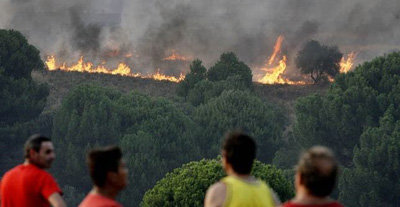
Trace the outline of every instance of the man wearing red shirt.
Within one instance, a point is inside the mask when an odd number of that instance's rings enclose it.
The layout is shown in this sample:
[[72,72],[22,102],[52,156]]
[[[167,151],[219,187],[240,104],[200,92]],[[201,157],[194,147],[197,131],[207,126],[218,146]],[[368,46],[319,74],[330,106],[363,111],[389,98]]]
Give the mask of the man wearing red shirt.
[[1,207],[49,207],[50,203],[54,207],[65,207],[66,205],[61,195],[62,193],[59,187],[52,176],[44,170],[49,168],[55,158],[55,154],[53,144],[49,138],[39,135],[33,135],[26,141],[24,150],[25,156],[25,162],[22,164],[15,167],[4,174],[0,184],[0,191]]
[[320,146],[316,146],[311,148],[303,154],[298,163],[295,178],[296,195],[294,199],[285,203],[282,207],[342,207],[344,206],[329,197],[336,183],[336,179],[338,172],[338,164],[332,152],[328,148]]
[[92,150],[88,155],[87,160],[91,178],[94,184],[93,188],[84,199],[78,207],[122,207],[122,205],[116,202],[115,199],[119,192],[127,186],[127,180],[128,170],[125,165],[120,148],[116,147],[107,147],[105,148]]

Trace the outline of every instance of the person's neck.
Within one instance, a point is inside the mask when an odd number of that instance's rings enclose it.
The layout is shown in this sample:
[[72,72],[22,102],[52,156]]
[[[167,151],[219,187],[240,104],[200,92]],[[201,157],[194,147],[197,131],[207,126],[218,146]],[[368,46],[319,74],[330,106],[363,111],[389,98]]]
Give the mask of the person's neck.
[[325,197],[320,197],[314,196],[310,194],[305,190],[303,189],[299,189],[296,193],[296,195],[292,202],[300,204],[323,204],[327,203],[332,202],[332,199],[327,196]]
[[26,166],[28,165],[32,165],[36,167],[44,170],[45,169],[37,165],[28,159],[25,159],[24,163],[22,164]]
[[252,179],[252,176],[249,174],[242,174],[236,173],[236,172],[232,170],[228,170],[227,173],[228,176],[232,176],[237,177],[244,180],[248,180]]
[[96,194],[109,198],[113,200],[115,200],[116,196],[118,195],[118,191],[114,189],[111,187],[100,187],[94,186],[91,192],[95,194]]

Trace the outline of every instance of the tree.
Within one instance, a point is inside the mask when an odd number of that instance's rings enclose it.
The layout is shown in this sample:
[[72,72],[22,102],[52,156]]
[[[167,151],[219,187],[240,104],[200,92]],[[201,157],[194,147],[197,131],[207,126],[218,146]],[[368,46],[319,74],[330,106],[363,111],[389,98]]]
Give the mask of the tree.
[[197,107],[193,114],[193,120],[202,128],[201,132],[198,136],[200,146],[202,150],[202,155],[207,158],[214,157],[219,153],[221,140],[226,131],[234,129],[240,129],[248,133],[254,137],[260,150],[257,158],[264,162],[269,162],[271,161],[280,141],[285,124],[285,117],[280,109],[260,99],[249,92],[233,90],[224,90],[220,96],[213,98],[206,103]]
[[[197,125],[177,108],[173,103],[162,98],[152,98],[137,93],[125,94],[111,89],[85,84],[76,87],[65,97],[61,106],[54,119],[53,136],[54,143],[60,153],[54,167],[56,177],[62,178],[60,185],[70,190],[70,194],[84,195],[90,190],[91,184],[84,161],[86,152],[95,146],[118,145],[122,147],[127,165],[130,170],[129,180],[134,183],[123,192],[120,198],[122,203],[137,206],[145,191],[152,186],[167,172],[193,159],[199,159],[200,152],[193,133],[197,131]],[[80,198],[72,197],[65,198],[71,206],[76,206]]]
[[[173,206],[202,206],[207,188],[225,176],[224,172],[219,161],[215,160],[206,160],[202,160],[188,163],[179,168],[176,169],[169,173],[162,179],[151,189],[147,191],[143,198],[141,205],[142,207],[155,206],[162,206],[166,207]],[[253,168],[252,173],[256,177],[261,179],[268,183],[270,187],[276,191],[282,201],[287,200],[293,196],[293,191],[290,182],[283,176],[282,171],[272,166],[256,161]]]
[[310,77],[313,79],[314,83],[317,83],[324,79],[328,78],[326,76],[333,77],[339,72],[340,68],[339,64],[342,57],[342,52],[341,54],[337,47],[332,47],[321,45],[318,41],[312,40],[305,44],[303,49],[298,52],[296,60],[296,66],[300,69],[303,74],[310,74]]
[[20,32],[13,30],[0,30],[0,70],[3,70],[4,75],[18,79],[23,78],[30,80],[31,78],[31,71],[35,69],[39,70],[44,68],[44,65],[39,55],[39,51],[33,46],[29,44],[24,36]]
[[43,63],[40,58],[38,50],[34,46],[30,45],[22,34],[13,30],[0,30],[0,146],[2,146],[0,166],[2,170],[8,169],[21,162],[22,154],[21,147],[26,139],[30,134],[45,130],[40,115],[44,109],[49,91],[47,84],[39,84],[33,81],[31,77],[31,71],[34,69],[39,69],[43,67]]
[[233,76],[230,76],[225,80],[214,82],[207,80],[203,80],[195,84],[193,88],[188,92],[187,99],[188,102],[195,106],[199,106],[201,104],[207,103],[208,101],[221,95],[224,91],[231,90],[237,90],[250,92],[251,90],[241,81],[241,77],[237,75]]
[[227,80],[230,76],[234,76],[236,75],[241,78],[238,81],[242,82],[247,88],[252,88],[252,74],[251,70],[245,63],[241,62],[233,52],[226,52],[228,53],[224,53],[220,56],[220,60],[213,66],[208,70],[207,74],[208,80],[216,82],[216,81]]
[[47,84],[36,84],[33,80],[24,78],[16,79],[5,74],[4,70],[1,69],[1,63],[0,65],[0,124],[11,125],[17,122],[26,122],[31,120],[39,116],[45,106],[47,97],[49,93],[49,89]]
[[348,206],[364,206],[368,207],[377,206],[383,206],[394,207],[400,205],[400,200],[398,196],[400,193],[400,184],[398,181],[400,178],[400,121],[396,120],[394,116],[394,108],[392,104],[380,121],[380,126],[368,128],[361,137],[360,141],[360,145],[355,147],[354,152],[354,168],[345,169],[339,183],[340,195],[340,200]]
[[225,90],[237,90],[252,91],[252,75],[249,67],[238,59],[234,53],[230,52],[222,54],[219,61],[207,71],[205,67],[202,65],[200,60],[194,60],[190,67],[190,72],[186,75],[185,80],[179,83],[177,90],[177,94],[184,97],[190,103],[195,106],[206,103],[209,100],[220,95]]
[[43,110],[49,90],[46,84],[38,84],[31,80],[31,71],[34,69],[39,69],[43,68],[43,63],[39,55],[39,51],[33,46],[29,44],[25,38],[20,32],[12,30],[0,30],[0,115],[0,125],[5,124],[9,125],[18,122],[26,122],[38,116]]
[[188,95],[190,89],[191,89],[199,82],[206,79],[206,77],[207,69],[202,65],[202,61],[198,59],[196,59],[191,63],[190,67],[190,71],[187,75],[186,73],[185,79],[178,84],[178,86],[177,91],[178,95],[185,97]]
[[296,106],[296,122],[294,128],[294,136],[300,144],[306,148],[312,145],[320,144],[332,147],[337,154],[341,162],[346,166],[351,166],[354,146],[358,143],[361,135],[366,128],[379,126],[379,121],[389,106],[393,104],[394,110],[394,115],[396,119],[400,119],[400,98],[398,94],[400,94],[400,53],[397,52],[378,58],[359,66],[352,72],[345,74],[340,74],[336,76],[335,81],[325,95],[320,95],[316,94],[298,99]]

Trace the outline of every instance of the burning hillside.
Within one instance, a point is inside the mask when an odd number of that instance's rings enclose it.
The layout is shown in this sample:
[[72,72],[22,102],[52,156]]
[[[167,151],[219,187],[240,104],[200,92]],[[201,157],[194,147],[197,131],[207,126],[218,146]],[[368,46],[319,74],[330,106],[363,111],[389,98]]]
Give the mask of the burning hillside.
[[[149,74],[145,74],[138,72],[134,72],[128,64],[121,62],[114,68],[108,68],[105,61],[97,65],[91,62],[85,62],[82,55],[77,62],[69,65],[66,62],[60,61],[54,56],[48,56],[45,63],[49,71],[55,70],[70,71],[93,73],[99,73],[132,77],[159,80],[165,80],[175,82],[181,82],[185,77],[184,73],[180,72],[179,76],[172,76],[164,74],[158,68],[155,73]],[[282,44],[284,40],[284,36],[280,35],[276,41],[273,52],[266,61],[265,65],[259,68],[256,68],[257,74],[254,78],[256,82],[267,84],[284,84],[297,85],[312,84],[311,80],[303,75],[299,75],[301,80],[291,80],[286,77],[287,62],[288,60],[286,55],[282,53]],[[353,51],[347,55],[347,57],[343,56],[339,64],[340,66],[340,73],[346,73],[352,69],[357,54]],[[180,54],[173,50],[169,56],[163,58],[164,64],[179,62],[188,62],[193,59]],[[123,57],[128,58],[132,57],[132,53],[129,53]]]
[[[148,62],[143,61],[140,54],[136,51],[131,53],[129,48],[119,48],[112,44],[100,54],[101,59],[100,64],[96,64],[90,61],[85,61],[82,55],[77,62],[68,64],[63,60],[61,60],[54,55],[48,56],[45,62],[47,67],[51,71],[56,70],[95,73],[99,73],[157,80],[165,80],[175,82],[179,82],[185,79],[185,74],[188,70],[189,64],[194,58],[188,55],[184,55],[174,49],[165,51],[164,56],[159,57],[158,61],[147,60]],[[253,66],[254,81],[264,84],[283,84],[298,85],[313,84],[312,80],[304,74],[300,74],[297,70],[288,71],[289,55],[293,56],[295,50],[290,50],[290,54],[286,54],[282,48],[286,37],[279,35],[275,42],[271,56],[267,57],[262,66]],[[346,73],[352,69],[357,54],[354,51],[342,57],[339,64],[340,68],[339,73]],[[144,67],[142,65],[152,65],[154,73],[136,71],[132,69]],[[114,62],[118,62],[116,67],[109,67],[108,60]],[[138,62],[142,63],[138,67],[134,67]],[[328,79],[333,81],[333,74]],[[148,69],[144,71],[150,71]]]
[[82,55],[79,60],[74,64],[68,65],[64,62],[59,64],[55,56],[48,56],[45,63],[49,71],[58,70],[74,72],[73,71],[79,72],[94,73],[99,73],[115,75],[127,76],[131,77],[144,78],[158,80],[165,80],[175,82],[179,82],[184,79],[185,76],[181,73],[179,77],[170,76],[163,74],[158,70],[152,74],[143,74],[138,72],[134,73],[127,64],[123,63],[119,63],[116,68],[107,68],[104,63],[100,65],[95,66],[92,62],[85,62]]
[[[291,80],[285,76],[287,65],[287,56],[282,53],[282,44],[285,36],[281,35],[277,38],[272,55],[268,59],[267,63],[262,67],[257,70],[267,72],[264,74],[259,74],[256,81],[264,84],[284,84],[297,85],[312,84],[312,82],[309,78],[304,76],[305,75],[300,75],[302,80],[297,81]],[[339,64],[340,68],[339,73],[346,73],[352,69],[357,54],[354,52],[352,52],[346,56],[348,57],[343,56]]]
[[[50,0],[27,1],[23,0],[7,0],[0,3],[1,12],[0,25],[5,28],[21,31],[43,54],[52,55],[56,63],[51,69],[69,70],[72,66],[92,67],[87,72],[115,73],[127,76],[150,77],[157,74],[173,77],[178,81],[188,71],[190,62],[194,57],[201,59],[206,66],[211,66],[219,55],[226,51],[233,51],[253,69],[254,81],[266,84],[303,84],[312,83],[310,79],[301,75],[293,63],[300,46],[310,39],[314,39],[329,45],[338,45],[345,53],[341,63],[341,73],[351,69],[357,55],[357,62],[362,62],[391,51],[398,50],[400,43],[398,39],[399,29],[399,9],[396,0],[370,0],[334,1],[308,0],[308,2],[287,0],[275,1],[257,1],[250,3],[225,0],[217,2],[209,0],[203,1],[157,1],[156,5],[150,1],[106,0]],[[85,58],[79,64],[80,55]],[[274,47],[275,38],[283,34],[279,37]]]

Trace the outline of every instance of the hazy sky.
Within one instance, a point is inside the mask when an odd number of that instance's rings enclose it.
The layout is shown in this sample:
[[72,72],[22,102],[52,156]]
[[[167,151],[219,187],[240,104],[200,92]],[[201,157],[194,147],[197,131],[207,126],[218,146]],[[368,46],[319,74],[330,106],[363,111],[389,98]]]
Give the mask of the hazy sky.
[[337,45],[344,54],[353,51],[359,52],[358,61],[368,60],[375,56],[400,49],[400,0],[204,0],[200,1],[190,0],[38,0],[0,0],[0,24],[2,28],[13,28],[21,31],[27,36],[29,41],[40,49],[42,56],[53,54],[74,60],[82,54],[94,60],[109,58],[110,51],[117,49],[127,52],[134,52],[139,57],[132,60],[132,64],[139,65],[143,71],[157,68],[162,58],[169,55],[172,50],[190,57],[202,59],[208,67],[225,51],[233,51],[245,62],[251,66],[261,66],[272,51],[274,42],[280,33],[286,37],[283,44],[285,53],[291,61],[304,42],[313,38],[324,44]]

